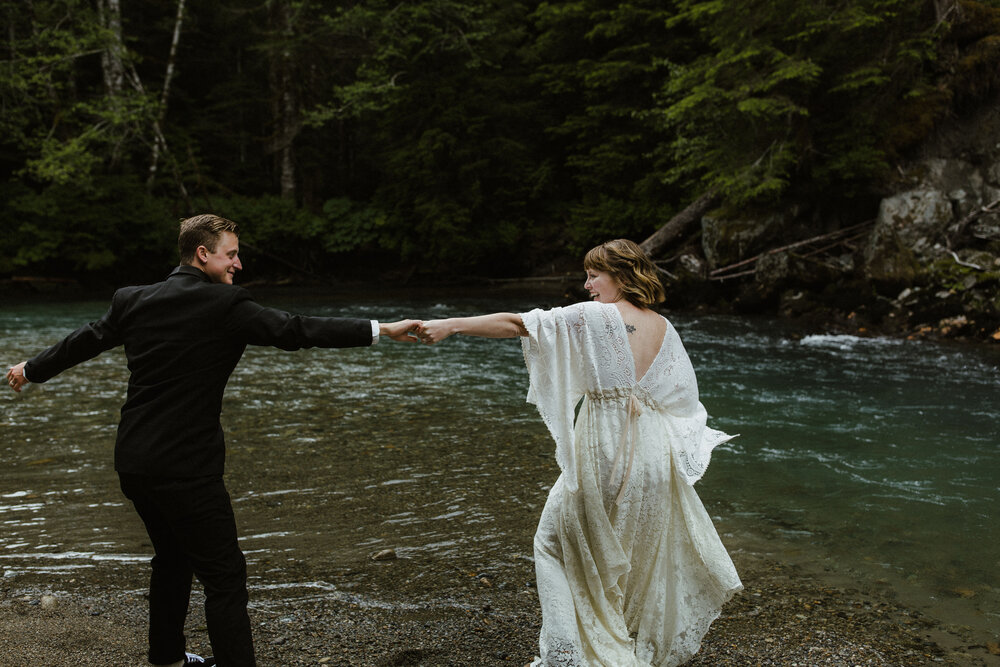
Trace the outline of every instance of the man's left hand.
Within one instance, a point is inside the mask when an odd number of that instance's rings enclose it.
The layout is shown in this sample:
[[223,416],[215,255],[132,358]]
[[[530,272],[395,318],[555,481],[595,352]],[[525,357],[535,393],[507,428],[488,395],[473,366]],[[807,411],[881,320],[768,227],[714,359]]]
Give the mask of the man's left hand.
[[23,370],[26,362],[22,362],[12,367],[10,367],[6,374],[6,378],[9,386],[16,392],[20,393],[23,387],[29,382],[25,376]]
[[391,323],[379,323],[379,336],[387,336],[394,341],[403,342],[417,342],[416,332],[423,323],[419,320],[411,320],[409,319]]

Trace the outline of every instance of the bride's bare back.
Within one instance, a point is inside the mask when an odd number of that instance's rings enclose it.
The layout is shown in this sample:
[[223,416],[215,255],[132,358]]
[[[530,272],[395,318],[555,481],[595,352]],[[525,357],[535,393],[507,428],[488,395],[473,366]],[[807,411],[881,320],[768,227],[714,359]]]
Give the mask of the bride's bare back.
[[659,314],[649,309],[637,307],[629,302],[623,300],[615,303],[625,323],[634,362],[637,382],[643,377],[656,357],[662,345],[666,329],[666,320]]

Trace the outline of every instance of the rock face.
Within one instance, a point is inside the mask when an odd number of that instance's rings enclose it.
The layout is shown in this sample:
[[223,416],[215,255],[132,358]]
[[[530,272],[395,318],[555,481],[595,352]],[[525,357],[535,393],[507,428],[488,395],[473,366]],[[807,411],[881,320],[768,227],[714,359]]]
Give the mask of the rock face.
[[875,225],[864,248],[863,263],[867,277],[873,280],[904,284],[911,284],[918,276],[924,263],[933,256],[935,246],[945,239],[948,227],[953,223],[952,207],[946,195],[940,191],[927,188],[919,188],[884,199],[880,203]]
[[972,252],[984,250],[977,241],[996,241],[1000,236],[1000,214],[982,211],[1000,200],[1000,162],[989,165],[984,169],[960,159],[929,158],[911,168],[917,187],[886,198],[881,201],[875,226],[865,246],[863,264],[866,277],[874,281],[905,286],[919,281],[933,263],[944,259],[954,251],[961,261]]
[[721,218],[708,215],[702,219],[702,249],[709,267],[713,269],[739,260],[760,250],[764,244],[779,237],[786,222],[784,216],[773,215],[762,218]]
[[695,307],[775,314],[811,319],[816,328],[968,338],[1000,342],[1000,96],[1000,91],[964,115],[938,127],[911,156],[909,162],[896,164],[897,180],[882,200],[844,202],[841,211],[833,204],[810,207],[802,203],[764,211],[713,212],[701,217],[701,248],[688,245],[664,263],[669,276],[667,301],[675,307]]
[[1000,138],[978,138],[985,151],[973,154],[970,143],[963,146],[958,157],[924,157],[905,168],[897,192],[882,199],[871,216],[874,222],[842,235],[844,225],[820,220],[824,212],[813,212],[810,220],[797,220],[794,212],[733,218],[709,215],[702,218],[702,246],[704,266],[688,253],[680,255],[676,265],[683,289],[691,293],[691,281],[716,281],[717,292],[727,293],[733,308],[745,311],[770,311],[797,317],[814,313],[860,329],[903,331],[917,335],[964,336],[990,341],[1000,340]]

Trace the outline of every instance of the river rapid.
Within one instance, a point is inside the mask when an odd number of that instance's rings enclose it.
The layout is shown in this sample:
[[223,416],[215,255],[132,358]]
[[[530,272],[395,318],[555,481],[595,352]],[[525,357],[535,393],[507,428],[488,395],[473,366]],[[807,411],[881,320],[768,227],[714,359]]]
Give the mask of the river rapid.
[[[996,347],[832,335],[802,335],[773,320],[668,313],[691,355],[712,426],[741,436],[719,449],[698,489],[728,548],[797,563],[840,585],[893,591],[904,602],[984,643],[1000,640],[1000,544],[995,535],[1000,512],[1000,359]],[[548,489],[558,476],[551,441],[533,406],[525,403],[527,378],[518,341],[454,337],[434,347],[383,342],[371,349],[286,351],[250,347],[229,383],[222,416],[228,443],[227,476],[254,589],[288,590],[288,596],[330,595],[378,606],[449,601],[466,576],[500,580],[530,559],[532,533]],[[114,433],[127,379],[123,352],[118,348],[19,396],[0,396],[0,569],[9,584],[106,581],[121,575],[139,590],[149,550],[143,528],[118,490],[112,463]],[[279,294],[262,301],[307,314],[371,317],[388,321],[404,317],[430,318],[556,305],[522,298],[421,297],[357,301]],[[5,364],[15,364],[104,312],[104,302],[7,305],[0,313]],[[383,549],[426,563],[397,597],[371,597],[357,565]]]

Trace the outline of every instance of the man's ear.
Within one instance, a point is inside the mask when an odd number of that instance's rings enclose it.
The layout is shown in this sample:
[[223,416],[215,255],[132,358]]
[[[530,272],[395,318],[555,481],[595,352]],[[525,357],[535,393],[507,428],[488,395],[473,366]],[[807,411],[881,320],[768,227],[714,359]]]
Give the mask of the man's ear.
[[206,246],[201,245],[196,249],[195,256],[198,261],[203,264],[207,264],[208,258],[210,254]]

